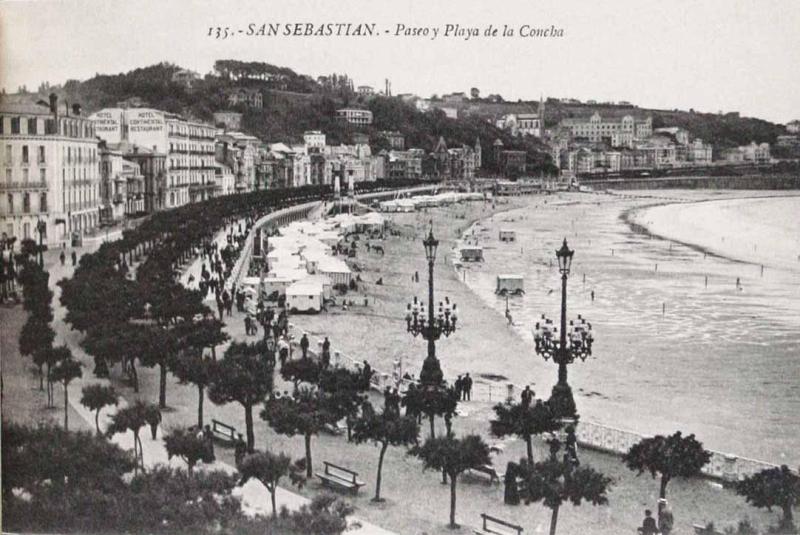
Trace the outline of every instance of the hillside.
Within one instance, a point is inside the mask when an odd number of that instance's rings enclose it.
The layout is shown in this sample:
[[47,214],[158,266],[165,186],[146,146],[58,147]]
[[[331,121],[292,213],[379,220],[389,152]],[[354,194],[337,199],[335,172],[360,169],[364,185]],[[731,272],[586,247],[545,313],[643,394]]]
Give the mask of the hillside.
[[[208,76],[195,82],[191,90],[171,80],[179,66],[163,63],[115,75],[98,75],[86,81],[69,80],[63,86],[46,86],[41,89],[42,95],[52,90],[71,103],[80,102],[88,113],[107,107],[114,107],[120,102],[137,96],[149,107],[182,114],[211,122],[215,111],[230,110],[225,95],[226,90],[235,87],[248,87],[257,89],[263,93],[263,109],[239,106],[234,109],[243,113],[243,130],[269,143],[282,142],[297,143],[302,141],[303,132],[311,129],[325,131],[331,144],[350,143],[355,132],[366,133],[375,152],[387,146],[379,134],[383,130],[401,131],[406,137],[406,146],[431,151],[441,135],[450,148],[465,144],[473,146],[479,138],[483,149],[484,172],[489,173],[493,167],[492,142],[501,138],[505,148],[527,151],[530,174],[553,171],[546,148],[538,139],[518,139],[475,117],[452,120],[440,112],[422,113],[397,98],[376,95],[368,98],[361,97],[352,92],[351,81],[345,77],[333,77],[336,82],[345,82],[334,87],[324,86],[308,77],[286,69],[264,64],[246,64],[222,60],[214,65],[225,68],[221,76]],[[374,114],[374,124],[367,127],[356,127],[336,118],[336,110],[344,106],[356,106],[370,109]],[[252,65],[257,65],[255,74]]]

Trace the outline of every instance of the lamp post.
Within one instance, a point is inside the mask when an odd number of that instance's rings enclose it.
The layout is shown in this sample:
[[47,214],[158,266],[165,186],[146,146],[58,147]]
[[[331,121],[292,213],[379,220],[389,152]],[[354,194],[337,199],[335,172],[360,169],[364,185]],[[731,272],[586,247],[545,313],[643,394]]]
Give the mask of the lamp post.
[[424,304],[414,297],[413,303],[408,303],[406,316],[407,330],[414,336],[421,335],[428,343],[427,355],[424,361],[420,375],[420,381],[423,386],[438,386],[442,384],[443,378],[443,373],[436,355],[435,342],[443,334],[447,336],[456,331],[457,316],[455,304],[451,304],[448,298],[439,303],[438,314],[435,314],[434,289],[434,265],[439,241],[433,236],[431,223],[431,229],[428,236],[423,242],[429,270],[428,299],[427,312]]
[[[567,281],[574,252],[568,248],[566,239],[564,239],[562,246],[556,253],[562,281],[562,288],[560,332],[553,325],[552,321],[543,315],[540,322],[536,323],[534,329],[535,352],[547,361],[552,357],[554,362],[558,364],[558,382],[554,387],[549,401],[556,415],[565,418],[573,418],[577,417],[576,407],[572,392],[567,380],[567,366],[577,358],[584,360],[592,354],[593,335],[590,323],[579,315],[577,320],[571,320],[567,324],[566,311]],[[556,334],[560,335],[556,341]]]
[[38,261],[40,268],[43,268],[43,235],[46,230],[46,223],[40,219],[37,222],[36,229],[39,235]]

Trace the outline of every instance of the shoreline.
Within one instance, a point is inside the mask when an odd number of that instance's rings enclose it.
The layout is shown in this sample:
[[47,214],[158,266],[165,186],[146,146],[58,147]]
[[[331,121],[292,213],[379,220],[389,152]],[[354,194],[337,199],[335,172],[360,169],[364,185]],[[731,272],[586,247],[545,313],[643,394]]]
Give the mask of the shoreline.
[[[791,199],[800,197],[800,195],[766,195],[756,196],[733,197],[682,202],[663,202],[625,209],[620,215],[620,219],[628,225],[632,232],[645,236],[672,242],[706,255],[736,263],[754,266],[763,266],[792,271],[793,267],[788,264],[789,259],[759,259],[745,251],[733,251],[729,248],[721,248],[710,244],[707,239],[706,242],[687,240],[674,225],[670,227],[665,214],[660,214],[661,221],[644,221],[647,214],[653,215],[653,212],[671,210],[671,219],[677,219],[681,216],[687,217],[687,212],[699,209],[699,205],[714,204],[713,208],[719,210],[736,206],[756,203],[769,199]],[[714,228],[708,224],[699,228],[704,236],[720,237],[723,244],[725,236],[714,235]],[[727,223],[734,223],[737,219],[733,219]]]

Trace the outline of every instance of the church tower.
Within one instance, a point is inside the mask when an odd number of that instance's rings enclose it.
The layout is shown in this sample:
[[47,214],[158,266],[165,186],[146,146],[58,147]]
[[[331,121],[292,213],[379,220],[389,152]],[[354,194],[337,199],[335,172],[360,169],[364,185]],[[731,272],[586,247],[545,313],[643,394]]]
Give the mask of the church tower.
[[474,148],[475,160],[475,166],[476,172],[482,165],[482,149],[480,143],[480,138],[476,137]]

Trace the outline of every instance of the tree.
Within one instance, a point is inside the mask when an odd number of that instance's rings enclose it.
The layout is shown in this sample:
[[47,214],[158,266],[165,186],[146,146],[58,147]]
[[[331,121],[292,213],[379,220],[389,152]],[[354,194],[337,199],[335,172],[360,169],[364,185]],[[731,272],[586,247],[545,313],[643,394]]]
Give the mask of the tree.
[[459,439],[451,436],[427,439],[423,445],[417,445],[410,450],[409,454],[420,458],[423,462],[425,469],[431,469],[446,473],[450,480],[450,528],[454,529],[458,527],[455,521],[457,477],[466,470],[474,467],[490,464],[489,448],[479,435],[469,435]]
[[117,406],[118,400],[118,395],[116,391],[113,387],[99,384],[93,384],[84,387],[82,390],[82,397],[80,401],[82,405],[95,412],[95,420],[97,433],[101,434],[99,426],[99,414],[103,407],[111,405]]
[[293,398],[285,397],[268,399],[265,403],[260,415],[276,432],[290,437],[298,434],[304,436],[305,452],[306,478],[311,478],[313,474],[311,448],[311,439],[326,425],[331,424],[337,421],[336,415],[331,413],[321,399],[318,391],[312,388],[300,387]]
[[364,375],[357,371],[351,371],[342,367],[320,369],[319,382],[319,387],[323,402],[327,410],[332,413],[337,421],[346,419],[349,441],[351,437],[352,423],[358,414],[359,408],[368,399],[364,393],[369,387],[369,382],[364,380]]
[[531,463],[525,459],[520,460],[520,475],[524,482],[522,495],[526,503],[537,502],[541,501],[545,506],[551,509],[550,535],[555,535],[556,531],[559,510],[564,503],[569,502],[578,507],[584,500],[596,505],[603,505],[609,503],[606,494],[612,482],[611,478],[605,476],[589,467],[575,467],[570,460],[558,460],[556,447],[549,458],[541,462]]
[[139,467],[144,468],[143,455],[141,441],[139,434],[142,427],[147,424],[148,405],[140,401],[136,401],[133,405],[120,409],[112,416],[112,420],[105,433],[109,438],[118,433],[125,433],[129,431],[133,432],[134,442],[134,449],[133,453],[137,472]]
[[199,461],[206,463],[210,463],[214,461],[213,450],[204,438],[198,438],[197,434],[186,430],[178,428],[173,430],[163,437],[164,444],[168,454],[168,459],[177,456],[183,459],[187,464],[189,473]]
[[198,387],[198,428],[202,428],[204,424],[203,415],[203,409],[205,393],[205,389],[209,384],[211,380],[211,375],[214,362],[210,359],[202,356],[201,352],[192,350],[192,348],[187,348],[176,355],[171,364],[172,371],[182,384],[191,383]]
[[212,379],[209,390],[209,397],[214,404],[223,404],[235,401],[241,404],[245,411],[245,416],[248,452],[254,450],[254,438],[252,410],[254,406],[262,401],[273,388],[273,369],[260,355],[261,347],[256,344],[233,342],[226,351],[222,359],[214,364],[212,368]]
[[380,502],[384,500],[380,497],[382,467],[385,454],[389,446],[407,446],[417,443],[419,428],[415,418],[411,416],[400,417],[395,412],[377,414],[368,402],[363,406],[361,416],[356,420],[353,429],[353,439],[358,443],[372,441],[380,446],[374,502]]
[[291,458],[282,453],[276,454],[266,451],[257,451],[246,456],[242,461],[239,467],[239,471],[241,475],[241,483],[243,484],[252,478],[259,480],[270,492],[273,516],[277,518],[276,492],[279,480],[288,474],[291,466]]
[[533,463],[532,436],[555,431],[561,427],[561,423],[547,404],[540,400],[536,400],[535,404],[517,403],[503,403],[495,405],[494,410],[496,419],[490,421],[490,428],[493,435],[499,437],[510,435],[516,435],[526,442],[528,463]]
[[81,363],[72,359],[71,351],[65,346],[53,349],[62,356],[57,363],[50,371],[49,379],[53,382],[61,382],[64,392],[64,429],[68,431],[68,404],[69,400],[68,393],[68,385],[73,380],[82,377]]
[[793,521],[793,513],[792,509],[800,503],[800,476],[792,472],[785,464],[779,467],[769,468],[747,477],[735,484],[735,491],[755,507],[766,508],[771,511],[772,507],[780,507],[782,511],[782,518],[779,525],[780,533],[796,533],[796,528]]
[[440,388],[432,388],[420,387],[413,389],[409,389],[406,393],[403,399],[403,404],[408,407],[413,407],[428,417],[430,426],[430,436],[434,438],[435,434],[434,420],[435,416],[444,416],[448,414],[454,414],[458,403],[458,396],[454,389],[442,387]]
[[24,325],[20,333],[19,340],[19,350],[21,354],[31,356],[39,371],[40,385],[40,390],[45,389],[43,384],[44,378],[43,367],[46,362],[43,358],[47,355],[43,351],[51,349],[55,338],[55,334],[48,322],[41,321],[35,316],[30,316]]
[[[704,449],[701,443],[695,439],[693,434],[683,437],[680,431],[667,437],[660,435],[650,438],[644,438],[638,443],[633,445],[623,457],[623,461],[629,469],[638,471],[638,476],[648,470],[654,479],[659,473],[661,476],[659,497],[666,499],[666,486],[673,477],[692,477],[700,474],[702,467],[710,461],[711,453]],[[664,507],[660,502],[659,511]]]
[[179,340],[175,332],[170,328],[165,328],[157,326],[146,326],[140,331],[139,344],[139,359],[142,365],[149,367],[159,366],[159,393],[158,406],[162,409],[166,408],[167,366],[174,358],[178,350]]
[[293,382],[295,391],[297,390],[299,383],[303,382],[313,384],[318,384],[320,377],[321,366],[319,362],[309,358],[302,359],[287,360],[281,367],[280,372],[281,376],[284,380]]
[[[45,374],[47,378],[47,407],[53,407],[53,389],[52,368],[62,359],[71,354],[66,346],[56,347],[50,345],[37,349],[33,356],[33,360],[40,370],[46,365],[46,370]],[[41,384],[41,375],[40,382]]]

